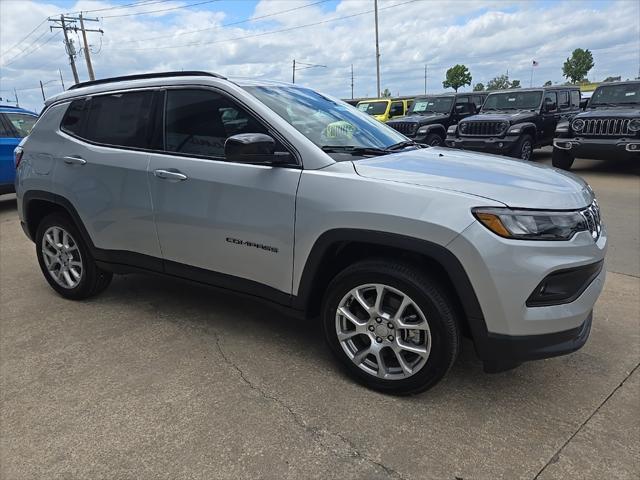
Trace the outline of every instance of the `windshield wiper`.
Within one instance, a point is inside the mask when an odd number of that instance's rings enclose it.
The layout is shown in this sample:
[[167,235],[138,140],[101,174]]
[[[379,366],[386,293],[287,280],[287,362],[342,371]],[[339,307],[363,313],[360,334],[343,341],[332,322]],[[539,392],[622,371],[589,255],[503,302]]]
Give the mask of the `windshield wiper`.
[[410,146],[415,146],[421,149],[421,145],[411,140],[407,140],[405,141],[399,142],[390,146],[385,149],[384,150],[388,152],[391,151],[395,151],[403,149]]
[[327,153],[345,153],[350,154],[355,156],[366,155],[383,155],[389,153],[387,150],[373,147],[346,146],[342,145],[338,145],[334,146],[330,145],[325,145],[320,148]]

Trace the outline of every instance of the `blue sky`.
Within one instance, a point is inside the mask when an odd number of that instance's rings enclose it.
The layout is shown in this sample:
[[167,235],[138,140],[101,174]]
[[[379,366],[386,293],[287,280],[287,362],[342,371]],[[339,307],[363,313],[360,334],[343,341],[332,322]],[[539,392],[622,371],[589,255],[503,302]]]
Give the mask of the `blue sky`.
[[[48,16],[81,10],[109,9],[86,13],[98,17],[105,36],[89,35],[95,70],[100,77],[148,71],[191,69],[218,71],[231,76],[244,76],[291,81],[291,60],[324,65],[328,67],[298,71],[296,81],[337,96],[350,97],[350,67],[354,65],[355,96],[375,95],[375,56],[372,0],[224,0],[202,3],[207,0],[0,0],[0,97],[7,98],[15,87],[23,104],[38,110],[43,105],[38,80],[45,82],[45,95],[59,92],[58,68],[69,86],[72,78],[59,33],[48,31],[46,22],[35,29]],[[534,71],[534,84],[563,81],[561,66],[574,48],[590,48],[596,63],[588,78],[598,80],[613,74],[628,78],[637,77],[640,59],[640,2],[634,0],[594,1],[456,0],[379,0],[382,86],[397,94],[416,94],[424,91],[424,65],[428,64],[428,92],[443,92],[442,81],[447,68],[461,62],[470,68],[474,84],[507,72],[528,87],[533,59],[540,63]],[[87,78],[83,56],[77,58],[81,81]],[[269,18],[224,26],[266,14]],[[77,48],[81,39],[72,34]],[[144,13],[169,8],[174,10],[152,13]],[[21,41],[34,28],[34,33]]]

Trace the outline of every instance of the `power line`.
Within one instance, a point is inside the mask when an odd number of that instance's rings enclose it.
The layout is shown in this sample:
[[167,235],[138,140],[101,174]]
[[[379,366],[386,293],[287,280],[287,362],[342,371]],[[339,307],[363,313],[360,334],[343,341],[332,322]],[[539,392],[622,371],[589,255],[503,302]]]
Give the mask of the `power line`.
[[[239,40],[264,36],[279,33],[292,31],[300,29],[329,23],[365,15],[374,12],[374,10],[370,10],[339,17],[337,17],[317,22],[274,30],[237,37],[211,41],[207,41],[193,42],[188,44],[153,47],[123,48],[111,49],[114,50],[126,50],[130,51],[135,50],[154,50],[174,48],[180,48],[204,45],[209,45],[222,43]],[[410,0],[400,3],[380,8],[377,10],[384,10],[393,8],[423,0]]]
[[0,54],[0,56],[4,56],[5,54],[13,49],[23,42],[37,30],[41,26],[46,23],[48,19],[46,18],[41,22],[23,38],[19,41],[15,43],[12,47],[8,48],[4,53]]
[[[143,1],[135,2],[133,3],[114,6],[101,8],[97,9],[85,10],[82,12],[87,13],[91,13],[96,12],[113,10],[120,9],[133,8],[143,6],[147,6],[160,3],[166,3],[170,1],[175,1],[173,0],[145,0]],[[68,14],[70,15],[82,13],[78,11],[79,12],[75,12]]]
[[[49,37],[45,42],[41,43],[24,55],[19,54],[11,58],[9,62],[3,65],[3,67],[7,67],[28,56],[32,54],[49,43],[56,37],[60,34],[60,32],[56,32]],[[24,49],[22,53],[28,49]],[[45,33],[50,33],[49,31]]]
[[[308,4],[272,13],[237,21],[223,24],[214,27],[210,27],[182,32],[179,32],[172,35],[173,38],[184,35],[197,33],[205,31],[211,31],[220,30],[226,27],[234,26],[246,23],[257,21],[262,19],[280,15],[286,13],[325,3],[332,0],[320,0]],[[122,41],[118,41],[117,44],[136,43],[144,41],[160,39],[167,39],[166,35],[161,36],[147,37],[139,39]]]
[[12,63],[13,60],[21,55],[34,45],[44,36],[49,32],[45,31],[34,40],[14,55],[8,60],[7,59],[7,63]]
[[185,8],[189,8],[200,5],[221,1],[222,0],[206,0],[200,2],[187,5],[172,7],[164,9],[156,10],[141,12],[137,12],[126,14],[121,14],[104,16],[100,17],[104,19],[109,18],[114,18],[125,17],[150,14],[169,11],[181,9]]

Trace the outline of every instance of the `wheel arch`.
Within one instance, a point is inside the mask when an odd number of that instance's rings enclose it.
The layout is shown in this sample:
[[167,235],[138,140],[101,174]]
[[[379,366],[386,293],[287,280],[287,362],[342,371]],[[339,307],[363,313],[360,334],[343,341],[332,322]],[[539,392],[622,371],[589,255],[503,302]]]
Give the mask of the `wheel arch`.
[[531,136],[534,143],[534,145],[537,139],[537,127],[534,123],[528,122],[526,122],[518,125],[520,125],[520,137],[527,134]]
[[431,124],[426,126],[427,128],[425,135],[436,134],[440,135],[443,139],[444,140],[445,139],[447,135],[447,131],[446,127],[442,124],[437,123],[439,124]]
[[355,229],[335,229],[326,232],[317,239],[308,257],[301,276],[297,294],[294,298],[294,308],[307,312],[307,316],[318,315],[323,296],[330,281],[336,274],[350,264],[367,258],[382,257],[407,260],[443,280],[444,285],[461,309],[466,324],[461,327],[475,337],[473,323],[480,321],[484,329],[484,319],[481,308],[474,290],[464,268],[456,256],[444,246],[427,241],[394,233]]

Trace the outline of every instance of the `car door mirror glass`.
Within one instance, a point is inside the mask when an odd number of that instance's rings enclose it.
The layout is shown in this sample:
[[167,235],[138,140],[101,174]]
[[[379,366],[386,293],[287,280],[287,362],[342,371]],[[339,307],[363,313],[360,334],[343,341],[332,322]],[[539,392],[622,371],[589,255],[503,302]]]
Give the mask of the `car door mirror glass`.
[[243,133],[234,135],[226,139],[224,146],[224,151],[226,160],[231,162],[257,164],[285,164],[291,162],[291,155],[287,152],[276,152],[276,141],[271,136],[260,133]]

